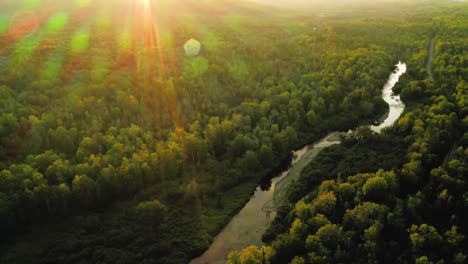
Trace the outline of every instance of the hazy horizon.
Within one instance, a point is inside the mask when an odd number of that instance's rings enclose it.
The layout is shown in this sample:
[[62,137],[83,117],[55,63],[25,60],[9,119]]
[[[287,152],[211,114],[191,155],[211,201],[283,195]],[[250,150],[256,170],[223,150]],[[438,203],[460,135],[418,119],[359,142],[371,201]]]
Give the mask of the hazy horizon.
[[[418,0],[326,0],[328,1],[320,0],[245,0],[247,1],[264,4],[269,5],[280,6],[284,7],[285,6],[291,6],[289,7],[297,6],[301,7],[309,5],[323,4],[338,3],[342,4],[357,3],[361,3],[368,2],[366,3],[385,2],[410,2],[410,1],[414,2]],[[422,0],[420,1],[424,1],[426,0]]]

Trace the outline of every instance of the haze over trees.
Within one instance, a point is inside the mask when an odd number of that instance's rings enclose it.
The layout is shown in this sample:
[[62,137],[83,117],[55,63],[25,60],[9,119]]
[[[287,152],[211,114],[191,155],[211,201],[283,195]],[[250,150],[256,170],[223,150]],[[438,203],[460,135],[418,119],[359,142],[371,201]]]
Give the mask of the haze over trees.
[[[291,159],[291,151],[332,131],[345,131],[373,121],[385,113],[387,106],[381,98],[381,88],[397,60],[407,61],[409,71],[397,86],[408,108],[396,125],[381,135],[366,133],[329,149],[306,167],[290,191],[290,207],[284,208],[264,238],[267,245],[262,251],[254,246],[229,254],[231,263],[254,263],[265,260],[274,263],[336,263],[367,260],[371,262],[462,263],[466,260],[466,187],[468,127],[467,6],[462,3],[407,4],[404,12],[394,5],[383,5],[379,8],[340,16],[288,13],[278,14],[277,9],[239,1],[196,1],[182,0],[140,1],[75,1],[29,0],[25,1],[1,1],[0,11],[0,263],[184,263],[205,251],[216,234],[243,205],[259,182],[274,175],[279,165]],[[436,41],[433,63],[434,82],[430,81],[425,70],[429,41],[435,35]],[[187,57],[183,44],[193,38],[201,43],[200,54]]]
[[[468,47],[465,42],[468,27],[467,6],[463,4],[464,13],[442,11],[434,12],[433,22],[415,19],[412,27],[426,28],[426,39],[416,43],[421,49],[406,59],[409,71],[397,85],[408,108],[397,124],[380,135],[359,132],[353,138],[347,139],[339,146],[330,147],[305,168],[289,194],[291,205],[282,209],[278,217],[263,237],[268,246],[260,249],[268,254],[262,256],[254,253],[260,251],[256,246],[230,253],[228,263],[325,263],[465,263],[467,259],[466,225],[467,195],[466,180],[468,160],[467,151],[468,137],[466,124],[467,77],[467,61]],[[429,57],[429,41],[433,36],[436,41],[433,63],[435,78],[432,82],[424,67]]]

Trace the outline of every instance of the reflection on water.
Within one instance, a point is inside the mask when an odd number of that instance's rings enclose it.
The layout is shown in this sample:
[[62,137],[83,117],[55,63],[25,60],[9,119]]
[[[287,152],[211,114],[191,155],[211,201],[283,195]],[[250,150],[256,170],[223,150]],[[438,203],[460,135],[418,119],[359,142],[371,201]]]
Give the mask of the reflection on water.
[[373,125],[369,128],[378,133],[384,128],[390,126],[400,117],[403,112],[405,108],[405,104],[401,100],[399,95],[395,95],[392,90],[395,85],[398,81],[401,75],[405,73],[407,68],[405,63],[399,62],[396,66],[396,70],[390,76],[387,82],[383,87],[382,96],[385,102],[389,104],[389,110],[387,118],[379,125]]
[[294,152],[293,158],[290,169],[286,170],[276,177],[272,179],[271,187],[267,190],[262,190],[259,185],[249,201],[239,213],[235,216],[231,220],[215,238],[214,241],[203,255],[191,261],[192,264],[217,263],[224,263],[229,252],[233,250],[239,250],[251,245],[255,245],[259,246],[263,245],[261,237],[268,227],[276,215],[275,210],[266,208],[270,206],[274,207],[273,203],[273,197],[276,188],[276,184],[288,175],[290,171],[295,169],[295,165],[307,154],[311,154],[312,151],[317,151],[323,148],[335,143],[335,141],[328,143],[329,135],[315,144],[306,146]]
[[[339,136],[347,133],[332,132],[321,140],[313,144],[304,147],[294,152],[294,156],[289,169],[272,179],[271,188],[264,190],[259,186],[249,201],[245,206],[223,229],[215,238],[207,251],[201,256],[192,260],[190,264],[202,264],[207,263],[211,264],[224,263],[228,253],[234,250],[240,250],[251,245],[255,245],[259,246],[263,245],[261,237],[268,227],[276,215],[273,199],[274,195],[278,196],[294,178],[298,176],[303,167],[309,163],[321,150],[331,145],[340,143]],[[394,95],[392,89],[398,81],[400,76],[406,72],[406,64],[399,62],[396,66],[396,70],[390,76],[383,88],[382,97],[389,105],[390,109],[387,118],[379,126],[371,126],[372,130],[378,133],[384,128],[392,125],[401,115],[405,107],[404,103],[400,101],[400,96]]]
[[261,208],[267,201],[272,200],[275,187],[275,183],[279,177],[273,179],[271,188],[267,191],[264,191],[258,186],[253,196],[240,212],[235,216],[231,220],[216,237],[214,241],[203,255],[195,259],[190,262],[194,264],[201,263],[224,263],[228,253],[233,250],[238,250],[250,245],[262,245],[261,237],[275,216],[274,212],[268,213],[262,212]]

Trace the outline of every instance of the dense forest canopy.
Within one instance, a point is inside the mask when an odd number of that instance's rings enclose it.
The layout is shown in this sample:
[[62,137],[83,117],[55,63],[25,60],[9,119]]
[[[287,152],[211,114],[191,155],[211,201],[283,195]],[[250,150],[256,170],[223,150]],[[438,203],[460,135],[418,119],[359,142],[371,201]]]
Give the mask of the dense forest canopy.
[[466,182],[468,159],[468,142],[466,102],[468,98],[468,47],[466,43],[468,28],[468,5],[435,6],[426,10],[434,14],[431,20],[415,14],[414,25],[404,25],[408,37],[416,38],[414,30],[425,28],[427,40],[415,41],[414,45],[419,47],[419,51],[413,50],[411,55],[405,58],[409,71],[396,86],[408,108],[395,126],[380,135],[376,135],[365,129],[358,130],[353,137],[344,140],[342,145],[329,148],[303,170],[301,176],[289,191],[290,204],[281,209],[280,213],[263,237],[267,245],[260,249],[256,245],[229,254],[228,263],[464,263],[468,262],[467,241],[467,227],[468,191]]
[[[465,181],[467,162],[467,53],[468,11],[466,3],[451,1],[407,1],[404,6],[382,3],[342,10],[334,8],[298,12],[245,1],[143,0],[1,0],[0,8],[0,263],[184,263],[205,251],[216,234],[243,205],[260,181],[271,177],[291,156],[291,151],[315,140],[330,131],[344,131],[374,121],[389,108],[381,98],[381,88],[399,60],[407,61],[409,71],[397,88],[409,108],[395,126],[380,136],[365,133],[326,152],[308,166],[290,191],[290,206],[283,209],[265,237],[265,256],[255,247],[231,254],[229,260],[234,263],[289,263],[332,263],[367,260],[377,262],[388,260],[452,263],[466,259],[466,223],[467,195]],[[436,41],[433,63],[434,81],[426,73],[429,43],[434,36]],[[389,158],[363,161],[366,150]],[[383,148],[365,149],[370,144]],[[444,248],[439,255],[434,248]]]

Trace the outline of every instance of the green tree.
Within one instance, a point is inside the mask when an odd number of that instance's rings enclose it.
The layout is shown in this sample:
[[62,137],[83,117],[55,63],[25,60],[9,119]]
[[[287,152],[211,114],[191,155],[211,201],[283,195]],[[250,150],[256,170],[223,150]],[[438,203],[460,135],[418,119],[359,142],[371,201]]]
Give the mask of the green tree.
[[96,199],[96,185],[93,179],[90,178],[86,175],[76,175],[72,183],[72,191],[75,201],[84,208],[88,208],[92,206]]
[[166,210],[167,212],[166,206],[162,204],[159,200],[154,200],[150,201],[140,202],[135,208],[138,215],[145,223],[149,225],[151,231],[153,231],[159,227],[165,220],[166,216]]
[[371,201],[377,201],[375,202],[381,201],[388,195],[389,187],[386,180],[382,177],[371,177],[373,178],[369,178],[363,186],[362,189],[364,196]]

